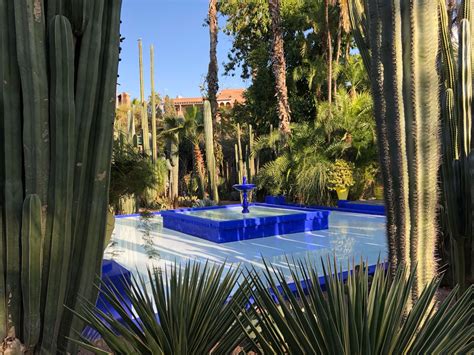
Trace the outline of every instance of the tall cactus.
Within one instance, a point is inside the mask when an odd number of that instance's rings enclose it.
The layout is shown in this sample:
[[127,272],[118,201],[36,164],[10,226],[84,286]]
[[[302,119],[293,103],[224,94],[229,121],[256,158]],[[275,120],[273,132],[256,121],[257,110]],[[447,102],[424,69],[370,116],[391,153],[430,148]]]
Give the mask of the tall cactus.
[[153,44],[150,48],[150,72],[151,94],[151,110],[152,132],[152,160],[155,165],[157,161],[157,133],[156,100],[155,94],[154,67],[154,47]]
[[205,138],[206,160],[207,167],[209,174],[210,185],[211,185],[212,198],[215,202],[219,202],[218,185],[217,176],[216,161],[214,153],[214,144],[213,123],[210,103],[207,99],[204,102],[204,128]]
[[83,323],[63,307],[76,308],[78,294],[93,302],[97,294],[93,283],[102,263],[108,200],[108,187],[112,142],[116,82],[118,65],[121,0],[102,1],[26,0],[0,0],[0,261],[0,343],[7,335],[14,336],[24,344],[26,352],[55,354],[74,350],[67,344],[67,338],[75,338]]
[[[241,129],[240,125],[241,124],[237,123],[236,128],[237,141],[238,155],[238,163],[240,174],[240,179],[244,178],[243,177],[243,176],[247,176],[247,172],[246,167],[244,163],[244,157],[242,148]],[[241,183],[241,179],[240,181],[237,183]]]
[[254,136],[252,124],[248,126],[249,134],[249,152],[248,156],[249,176],[249,180],[252,181],[252,180],[255,176],[256,172],[255,155],[256,153],[254,147],[255,142],[254,140]]
[[234,144],[235,159],[235,163],[237,175],[237,183],[241,183],[244,175],[243,174],[241,167],[239,154],[238,145],[236,144]]
[[402,264],[416,268],[415,299],[436,273],[435,245],[438,231],[436,221],[438,198],[438,170],[440,163],[440,147],[438,135],[440,111],[439,88],[439,76],[437,64],[439,29],[436,16],[437,4],[433,1],[414,2],[407,0],[386,1],[382,0],[351,0],[350,9],[352,26],[358,46],[371,77],[371,81],[384,187],[387,216],[387,233],[389,249],[389,259],[393,267]]
[[142,138],[143,150],[147,155],[151,155],[150,146],[149,134],[148,119],[144,89],[143,58],[143,51],[142,40],[140,39],[138,40],[139,54],[139,68],[140,90],[140,110],[142,129]]
[[457,59],[451,37],[448,14],[445,2],[440,0],[439,5],[442,40],[442,54],[444,81],[443,106],[442,114],[443,162],[442,174],[443,180],[443,194],[448,228],[451,240],[452,252],[451,263],[454,273],[454,280],[463,288],[474,280],[474,262],[472,258],[474,251],[474,158],[473,122],[472,83],[474,78],[472,70],[473,52],[471,34],[471,19],[470,1],[465,1],[458,12],[460,17],[458,32],[458,44]]

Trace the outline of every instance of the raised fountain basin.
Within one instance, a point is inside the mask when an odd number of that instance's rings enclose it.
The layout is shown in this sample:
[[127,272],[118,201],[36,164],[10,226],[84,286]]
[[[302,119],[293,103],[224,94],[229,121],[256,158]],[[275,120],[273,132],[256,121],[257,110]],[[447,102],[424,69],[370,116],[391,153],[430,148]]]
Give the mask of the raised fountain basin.
[[242,209],[240,205],[219,206],[170,210],[161,212],[164,228],[170,229],[218,243],[224,243],[236,241],[309,231],[328,229],[328,219],[329,211],[318,210],[284,206],[278,206],[256,203],[250,205],[250,213],[245,214],[241,213]]

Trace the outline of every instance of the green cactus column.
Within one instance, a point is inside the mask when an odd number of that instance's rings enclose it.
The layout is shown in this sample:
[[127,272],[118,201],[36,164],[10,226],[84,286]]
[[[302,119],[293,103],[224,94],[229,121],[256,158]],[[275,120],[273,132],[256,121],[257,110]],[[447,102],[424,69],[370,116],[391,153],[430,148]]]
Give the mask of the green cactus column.
[[24,344],[24,353],[74,353],[74,347],[68,344],[68,338],[76,338],[84,325],[67,308],[78,311],[78,294],[93,303],[98,293],[93,283],[101,268],[108,202],[108,193],[118,61],[121,1],[7,0],[0,1],[0,261],[0,343],[7,335]]
[[156,107],[155,87],[154,74],[154,48],[153,44],[150,48],[150,67],[151,99],[151,110],[152,132],[152,157],[153,163],[157,163],[157,140]]
[[204,125],[205,137],[206,159],[207,168],[209,173],[209,177],[211,188],[212,198],[216,203],[219,202],[218,185],[218,180],[216,168],[216,161],[214,153],[214,143],[213,124],[210,104],[208,100],[204,100]]
[[421,1],[397,0],[393,1],[371,0],[364,2],[351,0],[350,5],[351,18],[354,35],[371,78],[380,157],[384,182],[387,217],[387,231],[389,250],[389,259],[393,268],[402,263],[417,268],[414,298],[418,296],[427,283],[437,274],[435,247],[438,230],[436,223],[438,200],[438,171],[440,164],[439,118],[440,114],[438,58],[438,45],[439,31],[436,1]]
[[174,201],[178,198],[179,194],[179,134],[175,133],[169,142],[170,146],[170,158],[171,172],[170,170],[171,175],[170,184],[171,182],[170,194],[171,200]]
[[[240,125],[241,124],[237,123],[236,131],[237,137],[238,156],[238,160],[240,175],[240,179],[244,178],[243,177],[243,176],[247,176],[246,165],[245,167],[244,160],[242,147],[241,136],[241,130]],[[237,182],[242,184],[242,181]]]
[[474,157],[474,143],[472,139],[473,122],[472,84],[473,80],[472,63],[474,59],[472,44],[472,30],[470,1],[462,2],[459,14],[460,19],[458,28],[457,53],[454,49],[455,45],[452,41],[448,17],[449,13],[444,2],[439,0],[439,9],[442,40],[443,83],[442,138],[443,157],[442,178],[443,193],[447,224],[452,248],[450,264],[453,270],[454,280],[463,289],[474,280],[474,262],[471,257],[474,253]]
[[251,181],[254,179],[256,172],[255,155],[256,153],[254,147],[255,142],[254,141],[254,137],[253,128],[250,124],[248,128],[249,132],[249,152],[248,156],[249,174],[249,181]]
[[147,155],[151,155],[149,136],[148,118],[148,114],[147,110],[144,90],[143,63],[143,51],[142,40],[140,39],[138,40],[139,54],[139,67],[140,89],[140,110],[142,129],[142,138],[143,150]]

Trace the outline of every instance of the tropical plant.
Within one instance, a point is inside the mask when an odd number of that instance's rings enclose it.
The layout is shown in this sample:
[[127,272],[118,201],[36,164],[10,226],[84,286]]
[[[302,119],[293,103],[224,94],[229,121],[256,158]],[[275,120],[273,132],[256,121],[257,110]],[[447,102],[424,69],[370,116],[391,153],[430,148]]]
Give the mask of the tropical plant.
[[[240,339],[241,328],[235,326],[233,311],[244,306],[244,299],[237,283],[240,273],[238,268],[231,268],[227,265],[201,264],[197,262],[183,265],[175,265],[165,270],[154,269],[148,271],[149,284],[142,276],[132,278],[132,283],[125,288],[125,294],[121,295],[116,289],[102,282],[101,287],[107,300],[123,320],[117,320],[109,311],[105,312],[97,309],[93,303],[85,302],[78,316],[97,331],[110,349],[116,354],[208,354],[218,345],[223,353],[230,353],[236,346],[236,340]],[[104,353],[90,344],[86,338],[81,346],[99,353]],[[225,333],[228,337],[228,341],[222,340]],[[127,300],[131,300],[131,306],[127,306]]]
[[455,302],[457,288],[451,292],[443,302],[437,305],[435,297],[441,279],[431,280],[420,294],[418,301],[409,309],[411,293],[416,285],[416,271],[409,272],[404,266],[399,267],[392,278],[382,263],[377,265],[373,279],[369,274],[369,268],[362,263],[353,267],[353,272],[347,274],[347,281],[343,281],[342,270],[338,273],[337,261],[322,262],[322,277],[317,273],[315,265],[309,260],[290,260],[284,268],[292,273],[289,281],[282,269],[265,262],[265,272],[259,274],[254,267],[247,275],[243,287],[250,303],[243,313],[239,308],[234,312],[246,335],[248,343],[245,350],[252,350],[258,353],[279,354],[355,354],[466,353],[472,349],[472,295],[474,291],[473,285]]
[[328,172],[328,189],[334,191],[341,189],[346,189],[354,185],[354,179],[353,174],[354,168],[354,164],[346,161],[342,159],[337,159],[334,164],[333,163]]
[[0,3],[0,130],[1,134],[0,203],[1,208],[0,225],[0,340],[6,353],[20,353],[19,342],[24,343],[21,352],[53,354],[70,351],[67,339],[77,337],[72,329],[82,329],[82,323],[63,307],[75,309],[78,294],[92,301],[98,295],[93,286],[95,275],[100,271],[106,227],[115,99],[120,39],[120,0],[86,2],[82,1],[1,1]]
[[110,186],[109,191],[109,203],[114,209],[116,213],[121,213],[121,203],[124,198],[136,196],[138,198],[144,195],[148,189],[152,189],[157,190],[160,194],[164,193],[167,170],[163,159],[158,160],[156,164],[153,164],[150,158],[136,148],[122,140],[119,139],[114,141],[111,170]]
[[458,34],[457,43],[453,37],[450,23],[452,22],[444,1],[439,0],[440,24],[442,31],[442,54],[444,87],[442,117],[442,146],[443,156],[442,175],[443,201],[451,247],[451,254],[450,263],[453,270],[454,280],[463,288],[468,284],[474,282],[474,263],[472,256],[474,252],[474,157],[473,120],[472,83],[473,79],[472,64],[474,58],[472,44],[472,34],[471,1],[462,1],[457,11]]
[[280,146],[278,134],[260,135],[256,141],[254,151],[259,152],[262,157],[267,156],[273,157],[261,166],[256,181],[259,188],[265,190],[273,195],[278,194],[284,194],[303,203],[327,204],[332,202],[328,189],[328,174],[335,159],[343,159],[354,164],[357,171],[364,170],[370,166],[375,164],[377,159],[375,129],[372,101],[370,95],[364,92],[351,94],[344,90],[340,89],[335,96],[330,115],[328,102],[320,103],[318,116],[312,124],[302,123],[292,125],[292,136],[288,142],[288,147],[280,147],[277,153],[275,149]]
[[206,181],[206,172],[205,163],[200,145],[204,138],[204,125],[202,112],[196,105],[187,109],[184,115],[183,129],[185,138],[189,140],[192,145],[193,153],[194,168],[198,177],[199,187],[201,198],[205,198],[207,196]]
[[440,78],[438,69],[439,35],[438,17],[432,15],[438,11],[437,1],[411,3],[407,0],[400,0],[389,2],[378,0],[351,0],[351,18],[353,33],[371,80],[380,159],[384,188],[389,258],[394,273],[397,265],[405,264],[409,269],[417,265],[417,273],[413,295],[416,299],[437,273],[436,241],[439,230],[436,221],[439,191],[438,186],[438,170],[441,162],[439,131],[440,102],[439,87]]

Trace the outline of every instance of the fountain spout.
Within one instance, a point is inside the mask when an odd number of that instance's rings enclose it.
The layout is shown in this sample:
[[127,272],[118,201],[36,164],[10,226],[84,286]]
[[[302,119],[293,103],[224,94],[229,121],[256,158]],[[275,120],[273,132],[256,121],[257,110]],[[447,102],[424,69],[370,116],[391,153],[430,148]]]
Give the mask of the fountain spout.
[[242,213],[249,213],[248,192],[253,190],[257,187],[256,186],[255,184],[248,184],[247,181],[246,177],[244,175],[242,184],[237,184],[233,185],[234,188],[242,193],[242,206],[243,208]]

